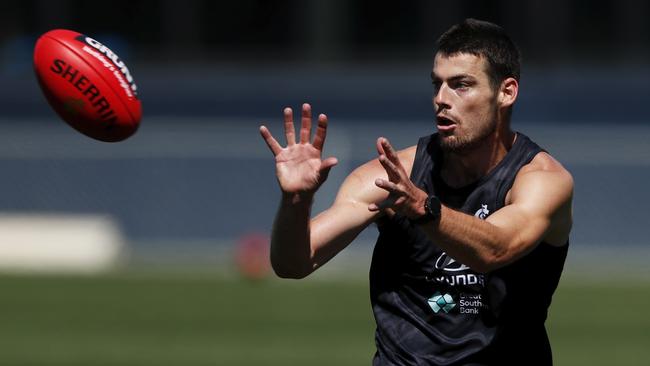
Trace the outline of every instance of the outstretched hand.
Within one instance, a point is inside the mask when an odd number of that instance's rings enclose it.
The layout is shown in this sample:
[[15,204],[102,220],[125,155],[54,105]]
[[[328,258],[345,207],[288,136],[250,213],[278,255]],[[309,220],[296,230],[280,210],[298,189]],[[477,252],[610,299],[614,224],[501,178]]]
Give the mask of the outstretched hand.
[[300,140],[296,143],[292,108],[284,108],[284,123],[287,146],[283,148],[272,135],[266,126],[260,126],[260,132],[266,143],[274,155],[276,162],[276,175],[282,191],[286,194],[313,195],[320,186],[326,179],[331,168],[337,164],[337,159],[332,157],[322,160],[321,157],[327,130],[327,116],[323,114],[318,115],[318,123],[313,143],[311,141],[312,114],[310,105],[306,103],[302,105]]
[[388,197],[384,200],[378,203],[370,204],[368,208],[371,211],[377,211],[389,208],[410,218],[417,218],[424,214],[423,206],[428,194],[414,185],[405,169],[401,163],[397,154],[386,138],[380,137],[377,141],[378,160],[387,173],[388,180],[381,178],[375,180],[376,186],[385,190],[389,193]]

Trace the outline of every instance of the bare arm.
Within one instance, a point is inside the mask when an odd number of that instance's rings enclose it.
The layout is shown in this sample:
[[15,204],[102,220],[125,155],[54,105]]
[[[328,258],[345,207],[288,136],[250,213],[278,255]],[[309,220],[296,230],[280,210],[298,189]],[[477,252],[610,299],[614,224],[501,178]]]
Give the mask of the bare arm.
[[[571,225],[571,205],[573,182],[570,174],[549,156],[543,153],[535,158],[528,168],[519,173],[507,198],[506,206],[492,214],[485,221],[443,206],[439,220],[420,226],[432,240],[452,257],[479,272],[488,272],[513,262],[531,251],[542,239],[557,246],[566,242]],[[381,138],[378,142],[379,160],[387,171],[389,180],[378,180],[376,184],[390,193],[391,199],[368,206],[371,211],[389,208],[399,211],[411,218],[417,218],[424,214],[423,203],[428,195],[412,184],[387,140]]]
[[518,176],[511,190],[512,202],[494,213],[484,220],[444,207],[439,222],[421,226],[428,235],[445,249],[448,254],[480,272],[488,272],[513,262],[531,251],[543,240],[556,245],[565,244],[570,226],[570,205],[572,186],[571,177],[566,172],[538,170],[524,173]]
[[275,156],[276,164],[276,174],[282,193],[281,203],[275,219],[271,240],[271,262],[274,270],[281,277],[302,277],[309,273],[311,253],[310,242],[310,229],[309,224],[311,207],[314,194],[326,179],[330,169],[338,162],[334,157],[321,160],[322,149],[326,137],[327,125],[327,118],[324,114],[319,115],[318,124],[313,142],[311,142],[311,125],[312,121],[311,108],[308,104],[304,104],[302,110],[300,134],[300,141],[296,143],[295,132],[293,120],[293,111],[289,108],[284,109],[284,123],[287,146],[282,148],[265,126],[260,126],[260,133]]
[[[276,158],[276,172],[282,193],[282,198],[274,223],[271,241],[271,262],[275,272],[279,277],[296,278],[305,277],[324,264],[344,248],[369,224],[381,213],[367,210],[368,204],[387,198],[388,193],[373,184],[374,177],[385,177],[386,173],[376,159],[358,168],[348,176],[342,185],[332,206],[310,221],[312,203],[315,192],[325,180],[330,169],[336,162],[335,158],[321,159],[321,154],[327,131],[327,116],[320,115],[313,143],[310,143],[311,117],[311,107],[305,103],[302,110],[302,119],[299,144],[295,142],[292,112],[289,108],[285,109],[284,117],[287,146],[283,148],[276,141],[266,127],[262,126],[259,130]],[[405,162],[408,167],[413,163]]]
[[[293,200],[284,193],[274,223],[271,241],[271,263],[277,275],[286,278],[302,278],[308,275],[320,267],[332,258],[354,240],[359,233],[373,221],[378,214],[367,210],[367,205],[373,200],[388,196],[372,185],[372,179],[362,180],[361,175],[370,170],[375,170],[380,174],[379,165],[375,162],[363,166],[354,171],[343,183],[332,206],[314,218],[310,220],[313,195],[300,200]],[[372,169],[373,164],[376,168]]]

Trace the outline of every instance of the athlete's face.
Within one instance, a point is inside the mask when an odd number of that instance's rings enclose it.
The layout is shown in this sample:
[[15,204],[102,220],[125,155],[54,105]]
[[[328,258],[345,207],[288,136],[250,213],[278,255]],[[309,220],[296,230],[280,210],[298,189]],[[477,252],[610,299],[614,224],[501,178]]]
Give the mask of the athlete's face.
[[434,89],[433,103],[436,114],[437,126],[442,147],[447,151],[462,152],[477,146],[496,130],[497,122],[497,93],[493,90],[487,72],[487,61],[482,57],[463,53],[452,55],[443,55],[439,53],[435,57],[432,74]]

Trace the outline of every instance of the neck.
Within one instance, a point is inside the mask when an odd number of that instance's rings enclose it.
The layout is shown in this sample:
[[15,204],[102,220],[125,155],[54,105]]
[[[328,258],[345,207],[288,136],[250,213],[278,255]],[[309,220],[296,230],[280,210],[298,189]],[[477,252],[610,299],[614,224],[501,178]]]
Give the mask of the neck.
[[441,173],[442,178],[450,187],[462,187],[474,182],[487,174],[502,161],[507,153],[512,147],[516,138],[516,134],[508,128],[502,131],[498,129],[486,138],[484,142],[473,148],[468,150],[457,152],[445,152],[443,162]]

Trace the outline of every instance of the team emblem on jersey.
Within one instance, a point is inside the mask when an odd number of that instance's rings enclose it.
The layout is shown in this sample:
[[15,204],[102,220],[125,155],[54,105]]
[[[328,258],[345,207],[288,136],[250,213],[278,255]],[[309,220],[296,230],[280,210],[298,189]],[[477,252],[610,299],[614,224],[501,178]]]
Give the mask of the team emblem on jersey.
[[490,212],[488,208],[487,204],[482,204],[480,209],[475,212],[474,216],[480,218],[478,219],[484,220],[486,219]]

